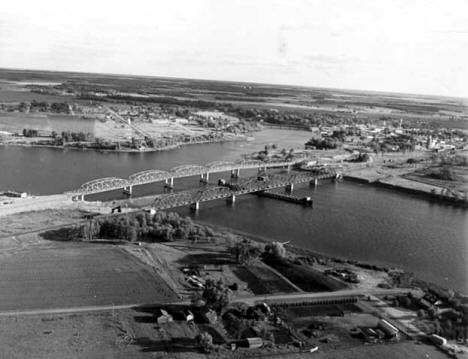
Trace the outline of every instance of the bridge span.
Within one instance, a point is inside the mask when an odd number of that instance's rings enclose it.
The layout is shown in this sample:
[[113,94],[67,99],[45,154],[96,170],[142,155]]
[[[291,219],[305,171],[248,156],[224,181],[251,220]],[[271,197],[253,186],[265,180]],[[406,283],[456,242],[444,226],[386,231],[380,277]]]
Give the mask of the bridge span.
[[334,179],[338,175],[334,172],[320,175],[315,175],[309,172],[299,173],[285,175],[277,174],[270,174],[266,180],[260,180],[256,177],[251,177],[243,179],[231,186],[224,186],[208,185],[202,188],[195,189],[171,193],[162,194],[155,196],[152,204],[148,209],[160,210],[189,205],[194,211],[199,209],[200,203],[213,200],[226,198],[229,203],[235,203],[236,196],[268,190],[273,188],[284,187],[291,191],[293,188],[294,184],[307,183],[316,184],[318,180],[329,179]]
[[200,175],[201,182],[208,182],[210,173],[230,171],[233,178],[239,177],[240,170],[245,169],[254,169],[265,170],[268,168],[276,168],[285,167],[289,169],[294,165],[305,160],[305,158],[296,159],[290,161],[282,160],[264,162],[259,160],[221,161],[212,162],[205,165],[181,165],[173,168],[167,171],[164,170],[154,169],[143,171],[130,175],[128,179],[115,177],[109,177],[97,179],[87,182],[82,185],[77,189],[64,193],[83,200],[85,195],[95,194],[115,190],[122,189],[131,194],[133,186],[165,181],[165,187],[173,188],[174,184],[174,179],[179,178]]

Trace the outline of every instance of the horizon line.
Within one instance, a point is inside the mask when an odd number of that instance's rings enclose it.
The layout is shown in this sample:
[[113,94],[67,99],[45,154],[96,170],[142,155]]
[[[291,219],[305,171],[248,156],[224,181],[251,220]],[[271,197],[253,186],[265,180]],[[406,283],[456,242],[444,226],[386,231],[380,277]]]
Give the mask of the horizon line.
[[378,94],[386,94],[405,95],[454,99],[468,101],[468,97],[449,95],[431,94],[423,93],[403,92],[380,90],[341,88],[322,86],[303,85],[279,83],[256,82],[252,81],[241,81],[217,79],[212,79],[192,77],[165,76],[161,75],[148,75],[140,74],[118,73],[94,72],[89,72],[73,70],[59,70],[23,68],[4,67],[0,66],[0,71],[7,70],[31,72],[42,72],[57,73],[74,74],[81,75],[79,74],[100,75],[117,77],[119,76],[139,78],[145,78],[183,80],[188,80],[214,82],[223,82],[243,84],[279,86],[283,86],[310,89],[317,89],[354,92],[366,92]]

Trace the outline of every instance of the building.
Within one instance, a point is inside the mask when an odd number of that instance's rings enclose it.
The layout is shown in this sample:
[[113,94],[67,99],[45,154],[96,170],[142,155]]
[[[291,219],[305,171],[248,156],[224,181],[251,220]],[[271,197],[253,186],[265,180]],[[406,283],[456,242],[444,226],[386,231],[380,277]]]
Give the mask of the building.
[[381,319],[378,323],[377,328],[384,332],[387,337],[390,338],[398,339],[399,337],[399,331],[396,327],[386,320],[385,319]]
[[173,321],[173,317],[166,311],[162,309],[160,309],[160,313],[158,317],[157,318],[157,323],[160,324],[165,324]]
[[438,335],[434,334],[433,334],[428,337],[428,338],[431,342],[432,343],[437,346],[443,346],[447,344],[447,339]]
[[250,338],[246,338],[246,346],[250,349],[255,349],[260,348],[263,346],[263,342],[262,338],[258,337],[254,337]]

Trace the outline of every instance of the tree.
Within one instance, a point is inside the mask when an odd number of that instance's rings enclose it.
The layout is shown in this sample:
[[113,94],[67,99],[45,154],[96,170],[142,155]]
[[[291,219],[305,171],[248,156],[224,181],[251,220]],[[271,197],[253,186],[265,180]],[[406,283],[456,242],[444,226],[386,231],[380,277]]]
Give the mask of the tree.
[[208,354],[212,352],[214,348],[212,336],[207,332],[203,331],[205,332],[202,332],[196,337],[197,341],[201,348],[203,352]]
[[205,287],[202,296],[205,301],[207,305],[212,307],[219,313],[229,304],[230,298],[230,290],[226,287],[221,279],[217,282],[209,278],[205,283]]
[[452,320],[448,319],[445,326],[446,336],[451,339],[453,335],[453,325]]
[[252,245],[252,243],[247,240],[243,240],[243,241],[235,243],[234,247],[231,247],[231,251],[234,255],[238,264],[243,264],[248,263],[253,260],[259,257],[261,253],[260,249],[256,246]]
[[265,254],[272,257],[277,260],[280,260],[286,257],[286,249],[284,248],[284,244],[280,242],[273,242],[266,245],[264,250],[264,254]]
[[128,235],[128,240],[132,242],[133,242],[137,241],[138,237],[138,233],[135,227],[133,227],[133,226],[129,228]]

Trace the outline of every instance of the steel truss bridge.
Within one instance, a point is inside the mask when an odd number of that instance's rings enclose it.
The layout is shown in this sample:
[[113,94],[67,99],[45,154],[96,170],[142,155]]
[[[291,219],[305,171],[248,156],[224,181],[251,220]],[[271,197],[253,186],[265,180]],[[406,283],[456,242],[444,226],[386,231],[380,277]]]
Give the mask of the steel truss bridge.
[[317,180],[336,178],[337,172],[331,172],[326,174],[316,175],[309,172],[295,174],[283,175],[277,174],[269,175],[267,181],[259,181],[256,177],[252,177],[241,180],[234,187],[222,186],[218,186],[210,185],[203,188],[184,191],[173,193],[157,195],[151,207],[156,210],[160,210],[189,205],[198,210],[199,203],[207,201],[225,198],[229,199],[231,202],[235,202],[235,198],[239,195],[258,192],[280,187],[309,182]]
[[238,176],[241,169],[263,169],[277,167],[289,167],[297,163],[301,162],[306,158],[303,158],[292,161],[273,161],[265,162],[257,160],[244,160],[232,162],[224,161],[218,161],[209,163],[205,165],[183,165],[175,167],[167,171],[156,169],[147,170],[133,174],[127,179],[114,177],[109,177],[92,180],[82,185],[77,189],[65,193],[73,196],[81,196],[105,192],[114,190],[127,188],[131,191],[133,186],[146,184],[163,181],[172,185],[175,178],[179,178],[198,175],[207,180],[210,173],[229,171]]

